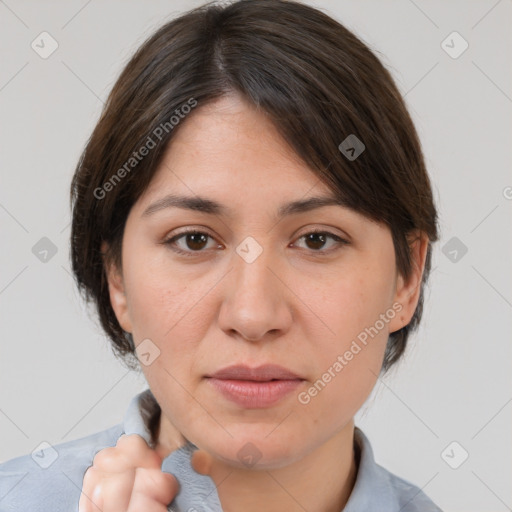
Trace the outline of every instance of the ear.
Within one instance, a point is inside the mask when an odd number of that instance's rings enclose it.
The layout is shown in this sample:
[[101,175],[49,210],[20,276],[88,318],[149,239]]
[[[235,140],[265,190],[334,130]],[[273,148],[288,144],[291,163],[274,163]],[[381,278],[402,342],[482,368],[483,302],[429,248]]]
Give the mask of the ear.
[[419,299],[429,240],[427,235],[423,232],[417,230],[408,234],[408,240],[412,266],[411,275],[406,282],[402,275],[398,274],[393,304],[401,305],[396,308],[397,314],[389,324],[390,332],[395,332],[408,324],[413,316]]
[[128,303],[121,269],[117,268],[113,263],[108,263],[105,256],[108,249],[108,244],[104,241],[101,246],[101,250],[103,262],[105,269],[109,290],[110,301],[120,326],[127,332],[132,333],[132,325],[129,313]]

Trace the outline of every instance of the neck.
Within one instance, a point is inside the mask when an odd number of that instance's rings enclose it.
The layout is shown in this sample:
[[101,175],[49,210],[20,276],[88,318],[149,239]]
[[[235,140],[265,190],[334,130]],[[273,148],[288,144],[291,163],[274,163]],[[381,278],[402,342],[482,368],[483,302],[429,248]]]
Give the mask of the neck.
[[[223,461],[215,459],[211,467],[210,476],[215,483],[221,504],[224,512],[259,512],[263,509],[267,512],[303,512],[308,509],[320,512],[341,512],[345,506],[355,483],[357,472],[357,467],[354,450],[354,424],[352,420],[339,432],[312,452],[293,464],[282,468],[267,470],[252,470],[230,466]],[[159,443],[156,448],[157,452],[164,457],[187,441],[181,436],[163,443],[160,435]],[[167,420],[162,416],[160,426],[165,433]]]
[[220,501],[225,512],[258,512],[262,510],[269,512],[301,512],[312,510],[320,512],[340,512],[345,507],[355,482],[357,470],[353,447],[353,422],[314,451],[292,465],[273,470],[260,470],[256,471],[234,468],[223,463],[213,466],[211,476],[217,486]]

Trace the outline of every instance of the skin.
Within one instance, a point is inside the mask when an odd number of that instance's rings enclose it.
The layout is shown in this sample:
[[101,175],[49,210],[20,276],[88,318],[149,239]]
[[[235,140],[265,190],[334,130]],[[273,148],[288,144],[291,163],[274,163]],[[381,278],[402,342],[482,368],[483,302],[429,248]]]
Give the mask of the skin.
[[[420,233],[410,242],[415,271],[407,282],[396,272],[394,248],[389,228],[342,206],[331,205],[276,220],[275,214],[282,203],[332,193],[285,143],[267,117],[235,94],[196,108],[182,123],[148,189],[130,211],[124,232],[121,269],[107,268],[111,302],[122,329],[133,334],[136,345],[148,337],[161,353],[149,366],[141,365],[149,385],[162,409],[156,450],[163,458],[189,439],[211,457],[206,464],[217,488],[224,511],[296,511],[311,510],[340,512],[349,497],[357,472],[353,449],[354,417],[375,385],[382,364],[388,334],[408,324],[417,305],[428,240]],[[270,362],[284,366],[305,379],[297,390],[267,409],[244,409],[227,400],[204,377],[231,364],[240,363],[254,367]],[[308,390],[349,347],[358,334],[374,324],[395,303],[402,308],[366,346],[307,404],[299,403],[298,393]],[[172,207],[142,216],[148,205],[170,193],[207,196],[232,209],[231,218]],[[204,241],[183,237],[174,244],[192,256],[176,254],[165,241],[189,227],[211,236]],[[264,251],[250,264],[235,251],[247,236],[253,237]],[[250,468],[241,463],[236,453],[250,441],[262,454],[258,464]],[[350,242],[339,246],[333,238],[310,242],[304,236],[314,229],[327,231]]]

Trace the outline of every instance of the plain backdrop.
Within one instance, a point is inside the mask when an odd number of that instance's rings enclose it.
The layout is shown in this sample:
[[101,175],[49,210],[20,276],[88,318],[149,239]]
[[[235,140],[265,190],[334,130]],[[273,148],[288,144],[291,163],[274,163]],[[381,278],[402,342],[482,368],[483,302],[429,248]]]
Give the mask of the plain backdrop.
[[[371,47],[391,71],[406,99],[423,145],[440,216],[441,239],[435,247],[423,321],[401,364],[378,384],[355,420],[372,441],[377,462],[419,486],[445,511],[511,511],[512,453],[511,321],[512,103],[512,1],[325,0],[312,3],[345,24]],[[1,165],[0,210],[1,233],[0,288],[1,333],[0,372],[0,462],[30,452],[44,440],[53,445],[82,437],[121,422],[130,398],[147,386],[143,376],[128,372],[113,355],[95,317],[78,298],[69,270],[69,184],[78,159],[116,77],[135,49],[162,23],[201,3],[196,1],[46,1],[8,0],[0,2],[1,67],[0,72]],[[30,46],[45,31],[59,44],[57,50],[45,60]],[[46,263],[37,258],[32,249],[46,236],[58,251]]]

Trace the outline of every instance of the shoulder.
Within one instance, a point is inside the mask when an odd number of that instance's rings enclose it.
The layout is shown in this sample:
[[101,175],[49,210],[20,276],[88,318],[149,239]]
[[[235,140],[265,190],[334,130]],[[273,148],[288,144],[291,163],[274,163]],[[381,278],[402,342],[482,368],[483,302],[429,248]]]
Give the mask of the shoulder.
[[400,512],[443,512],[421,489],[412,483],[392,473],[386,469],[380,466],[377,467],[385,474],[384,478],[387,478],[390,488],[396,499]]
[[5,512],[28,510],[32,512],[51,510],[55,512],[77,510],[82,487],[83,477],[88,467],[90,467],[97,452],[106,447],[115,446],[123,431],[122,423],[105,430],[76,440],[45,447],[39,451],[14,458],[0,464],[0,511]]
[[360,510],[378,510],[382,512],[442,512],[440,508],[418,487],[405,479],[398,476],[376,463],[371,445],[368,439],[362,431],[356,427],[355,432],[354,444],[358,461],[358,472],[355,485],[344,512],[356,512]]

